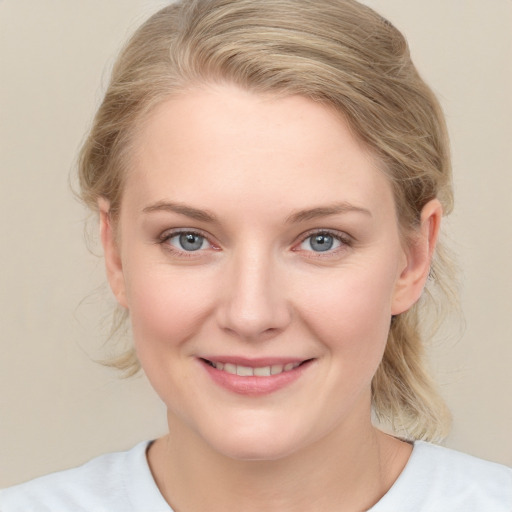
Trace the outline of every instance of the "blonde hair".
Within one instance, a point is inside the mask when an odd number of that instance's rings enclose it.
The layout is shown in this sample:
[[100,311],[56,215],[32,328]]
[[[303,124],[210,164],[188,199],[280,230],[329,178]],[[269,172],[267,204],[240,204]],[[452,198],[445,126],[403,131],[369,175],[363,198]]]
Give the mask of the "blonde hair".
[[[353,0],[180,0],[159,11],[138,29],[119,56],[108,89],[80,154],[79,177],[82,199],[94,211],[100,196],[109,199],[114,220],[121,202],[124,178],[130,166],[130,147],[138,128],[151,111],[166,98],[195,84],[226,81],[256,92],[304,96],[333,108],[344,116],[355,133],[378,158],[393,187],[399,221],[406,239],[413,234],[424,205],[437,196],[447,214],[452,208],[451,173],[447,132],[440,107],[433,93],[420,77],[411,60],[407,44],[401,33],[373,10]],[[390,422],[396,433],[409,438],[438,439],[446,432],[449,415],[425,369],[422,322],[429,309],[441,314],[450,298],[451,269],[440,247],[434,260],[426,293],[415,307],[392,320],[385,355],[372,383],[373,408],[378,418]],[[131,374],[138,370],[138,360],[131,349],[112,364]]]

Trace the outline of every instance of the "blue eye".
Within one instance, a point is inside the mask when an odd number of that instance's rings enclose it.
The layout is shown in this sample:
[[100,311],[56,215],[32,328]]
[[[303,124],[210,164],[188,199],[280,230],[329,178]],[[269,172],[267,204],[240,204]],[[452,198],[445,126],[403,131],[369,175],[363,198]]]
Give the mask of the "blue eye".
[[300,248],[303,250],[318,252],[325,252],[330,250],[335,249],[341,246],[341,241],[332,235],[328,233],[317,233],[308,237],[301,243]]
[[183,232],[171,236],[167,239],[170,244],[180,250],[188,252],[192,252],[207,248],[209,245],[209,243],[205,237],[196,233],[192,232]]

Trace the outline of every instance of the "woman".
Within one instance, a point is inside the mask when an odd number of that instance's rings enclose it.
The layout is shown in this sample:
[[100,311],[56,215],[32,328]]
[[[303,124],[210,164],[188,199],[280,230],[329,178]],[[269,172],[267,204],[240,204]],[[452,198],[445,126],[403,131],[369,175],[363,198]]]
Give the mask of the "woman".
[[[98,212],[110,287],[131,321],[135,349],[115,363],[126,371],[135,371],[140,363],[168,410],[169,435],[125,453],[103,456],[78,469],[52,475],[2,492],[1,511],[28,510],[319,510],[326,511],[509,510],[512,505],[512,473],[509,469],[422,442],[441,438],[447,428],[447,413],[423,367],[422,327],[432,291],[446,295],[449,271],[437,241],[442,214],[450,212],[452,199],[447,136],[438,102],[412,66],[404,39],[398,31],[370,9],[350,0],[200,0],[177,2],[155,14],[132,38],[117,62],[110,85],[81,154],[80,179],[83,201]],[[371,412],[393,429],[390,436],[372,425]]]

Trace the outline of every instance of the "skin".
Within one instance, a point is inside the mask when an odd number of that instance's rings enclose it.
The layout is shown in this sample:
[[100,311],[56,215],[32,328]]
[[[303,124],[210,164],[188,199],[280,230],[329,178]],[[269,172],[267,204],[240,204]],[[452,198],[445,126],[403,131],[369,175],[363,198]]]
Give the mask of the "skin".
[[[100,199],[101,230],[110,285],[120,304],[129,310],[138,357],[155,390],[167,405],[170,434],[156,441],[148,452],[150,467],[162,494],[177,511],[223,510],[365,511],[389,489],[407,462],[412,446],[377,431],[371,424],[370,385],[385,348],[391,316],[407,310],[420,297],[428,272],[442,213],[437,199],[425,205],[413,245],[403,244],[390,185],[367,149],[355,138],[342,118],[326,108],[300,96],[281,98],[257,95],[226,84],[192,89],[159,105],[145,124],[134,143],[133,169],[127,177],[118,224],[110,223],[108,200]],[[249,395],[231,391],[213,381],[201,360],[225,355],[249,358],[292,358],[310,362],[293,382],[271,393]],[[175,230],[200,233],[201,249],[186,252]],[[319,233],[334,235],[333,249],[319,252],[310,244]]]

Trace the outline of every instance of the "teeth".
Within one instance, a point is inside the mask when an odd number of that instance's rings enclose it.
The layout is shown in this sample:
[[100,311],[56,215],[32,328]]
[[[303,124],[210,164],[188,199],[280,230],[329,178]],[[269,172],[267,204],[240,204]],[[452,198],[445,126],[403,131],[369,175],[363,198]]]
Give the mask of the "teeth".
[[236,371],[237,375],[242,376],[253,376],[254,374],[253,368],[237,365]]
[[264,367],[254,368],[254,375],[257,376],[270,376],[271,374],[271,370],[270,366],[268,366]]
[[273,375],[279,374],[282,373],[284,368],[283,365],[274,365],[270,367],[271,373]]
[[231,363],[211,362],[212,365],[218,370],[224,371],[230,374],[241,376],[256,376],[261,377],[281,374],[281,373],[293,370],[298,367],[301,363],[288,363],[285,365],[276,365],[261,367],[249,367],[240,365],[236,365]]
[[233,364],[227,363],[224,365],[223,371],[224,371],[231,374],[237,374],[237,366]]

